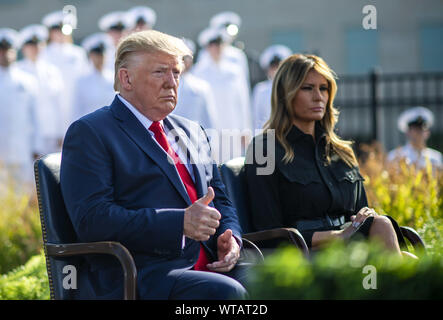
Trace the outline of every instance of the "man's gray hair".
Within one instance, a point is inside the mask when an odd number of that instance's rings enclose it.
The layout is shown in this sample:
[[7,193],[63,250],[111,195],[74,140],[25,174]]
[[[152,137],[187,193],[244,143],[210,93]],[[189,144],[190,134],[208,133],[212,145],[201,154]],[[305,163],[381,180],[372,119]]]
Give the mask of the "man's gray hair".
[[115,91],[120,91],[120,84],[118,74],[119,69],[127,67],[129,59],[134,53],[144,52],[149,53],[162,52],[177,57],[182,61],[184,56],[192,56],[192,52],[181,39],[155,30],[147,30],[145,31],[135,32],[122,39],[118,45],[116,52],[115,64],[114,87]]

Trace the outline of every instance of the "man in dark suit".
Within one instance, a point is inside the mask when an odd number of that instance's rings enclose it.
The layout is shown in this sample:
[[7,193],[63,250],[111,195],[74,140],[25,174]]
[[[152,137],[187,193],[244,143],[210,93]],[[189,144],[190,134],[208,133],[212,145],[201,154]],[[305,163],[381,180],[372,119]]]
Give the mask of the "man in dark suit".
[[[210,158],[209,142],[203,129],[195,122],[170,114],[175,108],[183,57],[191,53],[180,39],[151,30],[131,34],[119,44],[116,57],[115,89],[119,92],[110,106],[104,107],[74,122],[67,131],[63,148],[61,170],[61,185],[63,197],[79,241],[118,241],[128,248],[134,258],[138,273],[138,297],[142,299],[212,299],[245,298],[246,290],[235,278],[241,244],[241,232],[235,210],[227,197],[215,163]],[[114,299],[122,296],[122,274],[117,262],[100,256],[91,256],[78,272],[78,297]]]

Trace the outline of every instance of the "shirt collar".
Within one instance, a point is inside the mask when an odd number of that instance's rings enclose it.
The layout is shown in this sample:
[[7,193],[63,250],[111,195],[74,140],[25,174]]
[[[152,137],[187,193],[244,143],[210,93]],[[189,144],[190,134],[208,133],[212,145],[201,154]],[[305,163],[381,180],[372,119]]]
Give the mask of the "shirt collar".
[[[149,129],[153,122],[139,111],[129,102],[125,99],[119,94],[117,96],[120,100],[135,116],[148,131],[152,133],[153,132]],[[163,124],[163,120],[159,121],[163,127],[164,128]]]
[[[294,142],[301,138],[305,136],[311,137],[311,135],[307,134],[300,130],[297,126],[293,125],[289,132],[287,136],[288,141],[290,141]],[[316,142],[317,144],[320,140],[320,139],[327,135],[324,129],[318,121],[316,121],[315,124],[315,132]]]

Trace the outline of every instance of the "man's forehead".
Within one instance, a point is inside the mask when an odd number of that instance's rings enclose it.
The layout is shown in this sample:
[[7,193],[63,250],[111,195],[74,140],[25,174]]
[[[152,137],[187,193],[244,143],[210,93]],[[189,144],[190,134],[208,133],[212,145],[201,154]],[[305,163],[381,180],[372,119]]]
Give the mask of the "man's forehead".
[[173,55],[165,52],[159,51],[150,52],[146,51],[141,51],[134,54],[139,59],[157,64],[170,65],[177,65],[182,63],[182,57],[176,56],[178,55]]

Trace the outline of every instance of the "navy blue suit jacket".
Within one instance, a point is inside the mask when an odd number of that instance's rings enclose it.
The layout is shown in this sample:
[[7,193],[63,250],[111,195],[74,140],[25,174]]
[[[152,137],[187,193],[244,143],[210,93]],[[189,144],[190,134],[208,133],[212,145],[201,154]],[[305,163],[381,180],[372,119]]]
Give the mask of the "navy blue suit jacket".
[[[194,265],[198,257],[200,243],[186,237],[186,246],[182,248],[184,209],[192,204],[174,165],[169,162],[166,154],[134,115],[116,96],[113,103],[81,118],[69,127],[64,141],[61,168],[61,188],[66,207],[80,242],[105,241],[117,241],[123,244],[133,255],[138,270],[138,298],[167,299],[177,276]],[[236,237],[241,239],[241,232],[235,209],[227,196],[216,165],[209,157],[210,148],[206,134],[198,124],[178,116],[170,115],[162,121],[169,129],[178,131],[178,142],[186,146],[192,163],[197,191],[199,198],[207,193],[208,186],[212,186],[216,195],[211,205],[218,209],[222,216],[217,233],[204,243],[208,255],[217,260],[216,238],[227,229],[231,229]],[[82,298],[121,298],[123,281],[122,271],[116,259],[98,255],[87,257],[87,262],[79,267],[77,297]]]

